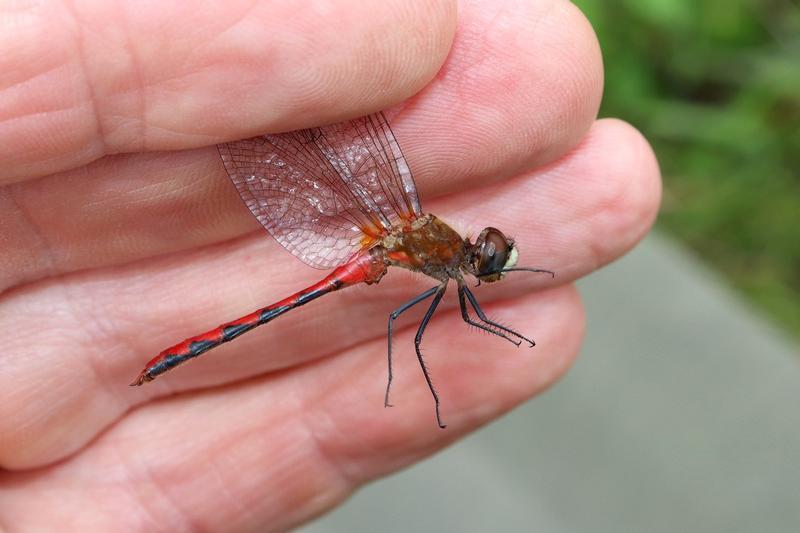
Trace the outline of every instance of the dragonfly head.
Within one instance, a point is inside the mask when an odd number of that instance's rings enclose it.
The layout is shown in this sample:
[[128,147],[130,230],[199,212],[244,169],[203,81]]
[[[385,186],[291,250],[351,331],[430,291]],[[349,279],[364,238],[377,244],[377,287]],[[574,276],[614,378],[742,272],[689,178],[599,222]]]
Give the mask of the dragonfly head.
[[495,228],[487,227],[480,234],[474,244],[470,245],[468,256],[468,264],[465,270],[478,278],[479,282],[493,282],[501,280],[507,272],[522,271],[546,273],[555,278],[555,273],[546,269],[526,267],[515,267],[518,259],[518,251],[514,241]]
[[514,241],[495,228],[486,227],[479,235],[475,243],[470,249],[469,258],[470,273],[474,275],[481,281],[492,282],[502,279],[504,275],[504,270],[509,269],[515,266],[518,258],[518,253]]

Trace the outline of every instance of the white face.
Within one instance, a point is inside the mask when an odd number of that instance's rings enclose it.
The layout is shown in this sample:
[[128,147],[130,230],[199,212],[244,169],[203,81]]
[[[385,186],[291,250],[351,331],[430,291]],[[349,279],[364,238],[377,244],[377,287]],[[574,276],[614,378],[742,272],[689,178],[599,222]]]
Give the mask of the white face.
[[504,266],[505,269],[512,268],[517,264],[518,258],[518,252],[516,246],[513,246],[510,251],[506,262]]

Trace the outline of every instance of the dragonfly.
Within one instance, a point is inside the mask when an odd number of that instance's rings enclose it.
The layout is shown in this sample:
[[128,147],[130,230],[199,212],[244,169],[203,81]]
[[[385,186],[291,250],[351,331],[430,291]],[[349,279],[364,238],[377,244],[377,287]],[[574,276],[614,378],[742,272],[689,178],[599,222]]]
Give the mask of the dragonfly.
[[[315,299],[332,292],[363,283],[369,285],[378,283],[392,266],[402,268],[432,277],[438,283],[390,312],[388,320],[388,378],[383,406],[390,407],[389,397],[392,380],[392,340],[394,323],[403,312],[432,297],[416,333],[413,347],[435,404],[436,423],[445,429],[440,412],[440,401],[420,348],[425,331],[451,280],[456,282],[462,319],[468,324],[502,338],[518,346],[524,342],[533,347],[535,342],[510,328],[488,318],[464,278],[472,275],[479,283],[500,281],[508,272],[523,271],[549,274],[554,277],[556,273],[541,268],[517,267],[518,249],[513,240],[494,227],[486,227],[472,243],[437,217],[422,211],[413,175],[383,112],[339,123],[278,134],[269,134],[217,145],[223,165],[246,206],[266,230],[297,259],[316,269],[334,269],[322,280],[282,300],[169,347],[148,362],[131,386],[141,386],[171,369]],[[469,305],[477,318],[470,315]]]

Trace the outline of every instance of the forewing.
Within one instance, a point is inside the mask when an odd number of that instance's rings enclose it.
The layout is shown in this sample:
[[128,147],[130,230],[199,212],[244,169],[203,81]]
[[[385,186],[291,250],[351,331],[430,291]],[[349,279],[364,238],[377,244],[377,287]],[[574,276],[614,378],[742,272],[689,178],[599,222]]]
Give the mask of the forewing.
[[219,145],[219,151],[228,174],[251,212],[276,240],[302,261],[316,268],[329,268],[341,264],[358,250],[373,244],[393,227],[407,224],[421,214],[417,193],[411,173],[384,116],[377,114],[333,125],[273,135],[266,135]]
[[383,114],[379,113],[310,131],[319,136],[316,143],[335,165],[340,176],[358,196],[363,187],[374,205],[366,206],[368,211],[373,211],[377,208],[383,216],[392,226],[406,223],[422,215],[414,180],[399,146]]

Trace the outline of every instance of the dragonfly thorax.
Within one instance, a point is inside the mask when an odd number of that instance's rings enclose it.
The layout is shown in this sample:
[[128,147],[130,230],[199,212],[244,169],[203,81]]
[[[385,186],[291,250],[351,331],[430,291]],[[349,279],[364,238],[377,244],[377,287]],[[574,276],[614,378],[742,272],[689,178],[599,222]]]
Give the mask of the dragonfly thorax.
[[468,244],[455,230],[433,215],[428,214],[416,220],[408,227],[394,231],[381,240],[380,246],[383,250],[387,264],[423,273],[442,281],[452,278],[460,278],[460,272],[466,264]]

